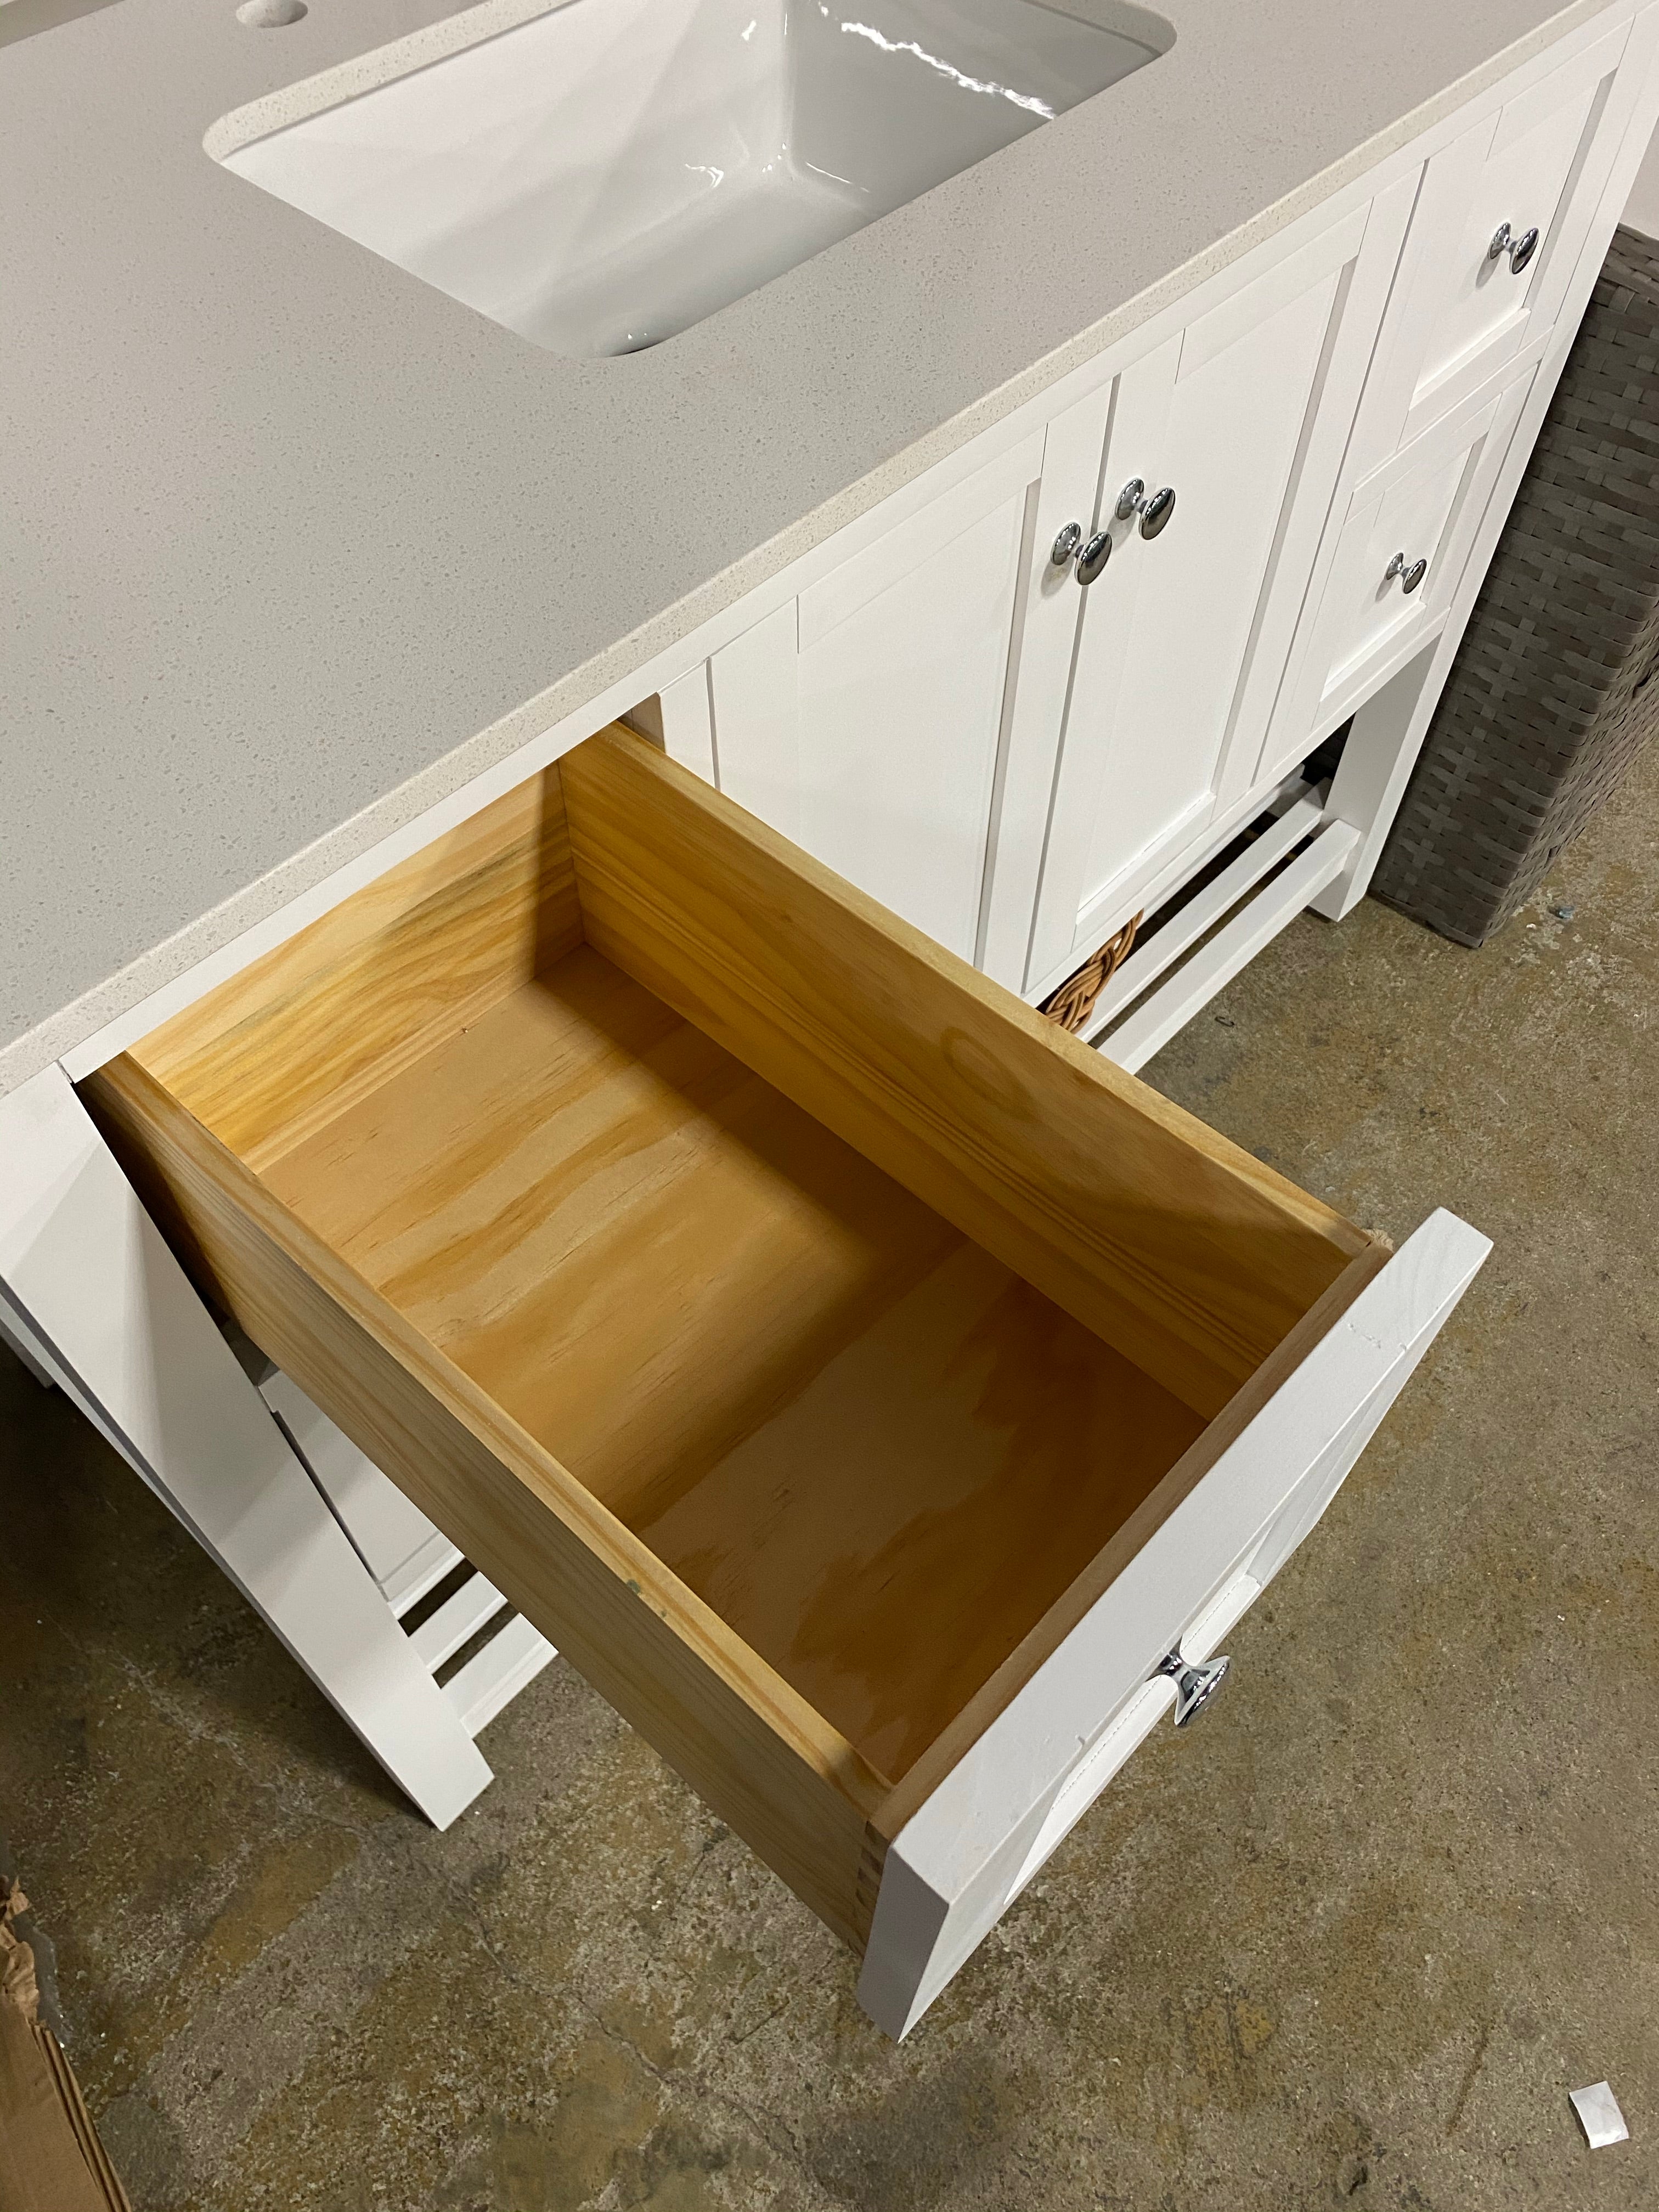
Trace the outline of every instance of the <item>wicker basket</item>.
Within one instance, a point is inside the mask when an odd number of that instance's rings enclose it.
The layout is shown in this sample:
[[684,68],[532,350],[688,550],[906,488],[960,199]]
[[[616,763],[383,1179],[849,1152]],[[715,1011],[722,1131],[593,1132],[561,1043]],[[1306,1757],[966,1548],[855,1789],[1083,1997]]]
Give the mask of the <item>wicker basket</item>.
[[1376,896],[1456,941],[1478,947],[1534,892],[1559,853],[1604,803],[1659,724],[1659,243],[1622,228],[1616,235],[1371,887]]

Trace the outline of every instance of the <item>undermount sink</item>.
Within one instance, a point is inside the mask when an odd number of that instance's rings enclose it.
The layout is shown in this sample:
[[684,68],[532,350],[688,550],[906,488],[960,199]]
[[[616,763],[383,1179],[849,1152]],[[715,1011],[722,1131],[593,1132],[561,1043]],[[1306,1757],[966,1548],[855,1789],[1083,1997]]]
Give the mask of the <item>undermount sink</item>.
[[404,42],[405,72],[245,143],[232,115],[206,141],[226,167],[536,343],[570,356],[625,355],[669,337],[1152,61],[1175,38],[1160,16],[1109,0],[571,0],[422,65],[421,38]]

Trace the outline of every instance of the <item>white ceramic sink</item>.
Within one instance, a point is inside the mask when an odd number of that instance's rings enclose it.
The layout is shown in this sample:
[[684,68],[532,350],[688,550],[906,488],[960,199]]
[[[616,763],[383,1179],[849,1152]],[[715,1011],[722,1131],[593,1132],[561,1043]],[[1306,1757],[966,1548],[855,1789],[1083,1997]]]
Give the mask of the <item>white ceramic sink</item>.
[[628,354],[668,337],[1139,69],[1174,42],[1161,17],[1110,0],[570,0],[222,155],[225,166],[535,343],[570,356]]

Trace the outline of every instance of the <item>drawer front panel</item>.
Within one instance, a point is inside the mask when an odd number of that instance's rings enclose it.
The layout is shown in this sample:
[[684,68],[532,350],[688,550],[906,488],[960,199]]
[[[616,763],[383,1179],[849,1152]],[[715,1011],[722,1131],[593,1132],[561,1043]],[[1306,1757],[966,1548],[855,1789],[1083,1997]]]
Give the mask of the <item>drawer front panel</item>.
[[[1431,322],[1413,394],[1413,410],[1429,400],[1464,362],[1493,347],[1506,331],[1513,335],[1530,313],[1547,259],[1542,244],[1555,226],[1586,132],[1601,71],[1599,59],[1564,72],[1561,85],[1551,80],[1504,108],[1494,122],[1466,200],[1455,246],[1442,274],[1443,301]],[[1492,252],[1492,243],[1504,226],[1517,242],[1535,229],[1540,240],[1525,266],[1514,269],[1515,252]]]
[[[1489,110],[1428,161],[1408,235],[1395,308],[1358,431],[1358,466],[1367,470],[1412,441],[1498,374],[1559,314],[1573,270],[1594,222],[1637,85],[1619,76],[1631,29],[1627,21],[1580,44],[1577,53],[1531,76],[1498,110]],[[1512,244],[1537,234],[1528,252],[1492,251],[1504,228]]]
[[[1357,493],[1340,543],[1328,595],[1333,647],[1321,701],[1351,684],[1404,636],[1413,638],[1432,619],[1443,601],[1449,537],[1495,413],[1495,401],[1461,440],[1430,441],[1440,446],[1381,487]],[[1427,564],[1420,581],[1408,588],[1419,562]]]
[[[1261,1588],[1316,1522],[1487,1255],[1490,1242],[1450,1213],[1436,1213],[1368,1285],[1231,1443],[895,1836],[887,1850],[859,1994],[867,2011],[894,2035],[907,2033],[988,1933],[1032,1871],[1045,1827],[1073,1778],[1114,1728],[1136,1741],[1153,1702],[1144,1689],[1158,1662],[1242,1573]],[[1119,1763],[1108,1755],[1096,1770],[1103,1782]]]
[[[1285,773],[1418,650],[1445,619],[1529,390],[1546,335],[1532,343],[1510,380],[1474,396],[1358,486],[1322,565],[1323,581],[1292,664],[1258,772],[1262,778]],[[1405,589],[1408,574],[1419,560],[1425,567],[1414,590]]]

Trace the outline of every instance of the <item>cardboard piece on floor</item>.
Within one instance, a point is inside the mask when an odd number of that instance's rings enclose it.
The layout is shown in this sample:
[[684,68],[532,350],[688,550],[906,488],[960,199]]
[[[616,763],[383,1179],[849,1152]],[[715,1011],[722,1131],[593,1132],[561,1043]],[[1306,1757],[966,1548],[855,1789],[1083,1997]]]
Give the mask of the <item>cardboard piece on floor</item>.
[[19,1886],[0,1882],[0,2212],[131,2212],[128,2198],[101,2146],[66,2057],[50,2029],[40,2023],[33,1953],[15,1933],[13,1923],[27,1905]]

